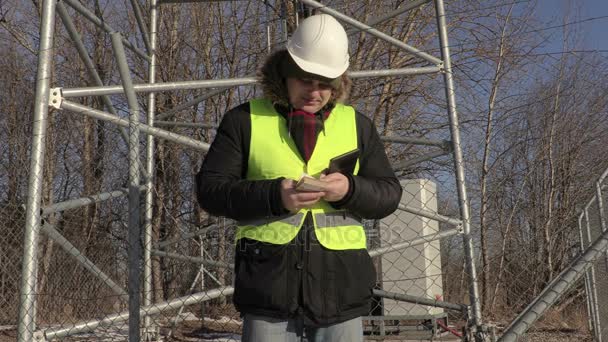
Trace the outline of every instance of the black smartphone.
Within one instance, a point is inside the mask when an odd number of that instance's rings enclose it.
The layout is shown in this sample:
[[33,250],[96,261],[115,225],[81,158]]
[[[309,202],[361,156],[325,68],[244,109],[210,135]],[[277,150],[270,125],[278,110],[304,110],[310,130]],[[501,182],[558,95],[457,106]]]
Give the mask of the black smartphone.
[[360,154],[359,148],[353,150],[340,155],[333,158],[330,161],[328,169],[328,173],[339,172],[344,174],[353,173],[358,159]]

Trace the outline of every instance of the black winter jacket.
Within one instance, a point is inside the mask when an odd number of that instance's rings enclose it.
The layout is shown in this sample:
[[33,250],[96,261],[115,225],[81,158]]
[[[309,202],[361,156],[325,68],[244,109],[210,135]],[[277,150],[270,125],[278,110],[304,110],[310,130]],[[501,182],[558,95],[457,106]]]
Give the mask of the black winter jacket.
[[[237,243],[235,257],[235,285],[234,304],[242,314],[249,313],[279,318],[289,318],[302,317],[308,325],[325,325],[345,321],[368,313],[372,291],[376,278],[374,267],[366,250],[352,250],[336,251],[326,249],[316,241],[311,218],[307,217],[303,227],[294,241],[285,245],[275,245],[242,238]],[[197,195],[201,207],[211,214],[228,217],[239,221],[281,216],[289,212],[283,207],[280,195],[280,179],[251,181],[245,179],[250,146],[251,126],[249,104],[245,103],[231,110],[224,116],[210,149],[197,176]],[[391,168],[376,130],[370,119],[357,112],[356,119],[359,148],[361,152],[359,161],[360,167],[357,175],[349,175],[349,191],[341,201],[329,203],[336,208],[347,210],[365,219],[380,219],[390,214],[397,208],[401,195],[401,187]]]

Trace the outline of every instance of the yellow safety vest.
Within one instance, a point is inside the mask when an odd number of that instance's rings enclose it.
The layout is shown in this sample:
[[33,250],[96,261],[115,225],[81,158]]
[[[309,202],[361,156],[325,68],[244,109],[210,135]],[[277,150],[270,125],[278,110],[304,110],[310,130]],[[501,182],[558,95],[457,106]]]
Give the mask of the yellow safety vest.
[[[329,159],[357,148],[357,133],[354,108],[338,103],[324,123],[324,132],[319,133],[313,153],[307,163],[302,159],[294,142],[289,133],[285,118],[276,111],[270,101],[265,99],[250,100],[251,130],[250,151],[248,159],[247,180],[264,180],[282,177],[298,180],[305,173],[314,177],[319,177],[322,171],[328,167]],[[313,208],[301,210],[297,213],[284,216],[238,223],[236,239],[245,238],[276,244],[287,244],[295,238],[304,221],[307,214],[311,212],[314,225],[314,231],[318,241],[326,248],[334,250],[361,249],[366,248],[366,236],[360,218],[346,211],[335,209],[322,199]],[[353,174],[358,172],[359,164],[358,160]]]

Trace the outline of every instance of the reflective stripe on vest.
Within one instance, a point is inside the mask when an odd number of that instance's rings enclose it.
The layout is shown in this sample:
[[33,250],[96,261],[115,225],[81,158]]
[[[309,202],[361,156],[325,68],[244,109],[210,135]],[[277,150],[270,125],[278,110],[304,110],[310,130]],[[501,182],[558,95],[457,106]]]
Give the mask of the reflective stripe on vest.
[[[250,101],[251,129],[250,151],[248,161],[247,180],[264,180],[282,177],[298,180],[304,173],[318,178],[327,167],[331,158],[357,148],[357,134],[354,108],[338,103],[324,123],[324,130],[319,133],[314,150],[307,164],[302,159],[294,142],[289,134],[285,118],[276,112],[269,100],[260,99]],[[360,219],[345,211],[337,211],[326,202],[321,200],[311,209],[302,209],[298,213],[273,219],[239,222],[236,236],[237,240],[244,237],[276,244],[286,244],[293,240],[301,227],[308,212],[312,213],[316,236],[319,242],[328,249],[341,250],[366,248],[366,238]],[[358,161],[353,174],[357,174],[359,166]]]
[[[354,215],[344,211],[337,211],[329,213],[318,213],[314,214],[315,232],[316,237],[325,247],[330,246],[334,247],[351,245],[360,246],[361,241],[365,242],[365,235],[360,218]],[[271,219],[262,219],[238,222],[239,230],[237,234],[238,238],[244,237],[255,240],[267,242],[278,241],[291,241],[291,237],[294,227],[300,227],[305,215],[302,211],[298,213]],[[365,248],[364,244],[363,247],[349,248],[347,249],[354,249]],[[267,228],[262,229],[263,225]]]

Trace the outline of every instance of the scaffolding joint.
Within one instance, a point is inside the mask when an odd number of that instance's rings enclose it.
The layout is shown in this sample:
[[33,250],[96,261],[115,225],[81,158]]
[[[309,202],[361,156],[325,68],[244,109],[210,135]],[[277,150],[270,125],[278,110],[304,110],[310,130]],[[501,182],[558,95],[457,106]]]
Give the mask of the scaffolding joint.
[[44,331],[38,330],[40,331],[35,331],[33,335],[34,339],[35,342],[47,342],[46,335],[45,337]]
[[464,227],[462,223],[459,224],[455,226],[457,227],[455,229],[458,231],[458,235],[460,235],[464,234]]
[[441,146],[442,150],[447,153],[452,153],[453,151],[453,142],[450,140],[443,140]]
[[50,89],[49,102],[49,106],[52,107],[56,109],[61,109],[61,105],[63,100],[62,92],[62,88],[60,87],[55,87],[57,88],[52,88]]
[[439,73],[446,74],[447,72],[446,67],[445,69],[445,65],[443,61],[440,62],[436,64],[436,67],[439,68]]

